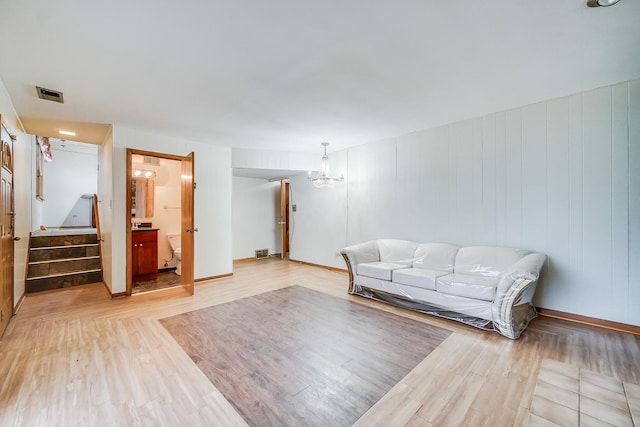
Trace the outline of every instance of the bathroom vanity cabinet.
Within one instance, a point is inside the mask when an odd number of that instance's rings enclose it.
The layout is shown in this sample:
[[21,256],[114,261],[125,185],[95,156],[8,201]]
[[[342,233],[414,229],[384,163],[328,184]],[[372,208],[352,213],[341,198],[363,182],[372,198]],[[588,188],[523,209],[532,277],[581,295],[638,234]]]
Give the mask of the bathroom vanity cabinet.
[[158,270],[157,229],[137,229],[132,231],[132,274],[134,279],[152,280],[157,278]]

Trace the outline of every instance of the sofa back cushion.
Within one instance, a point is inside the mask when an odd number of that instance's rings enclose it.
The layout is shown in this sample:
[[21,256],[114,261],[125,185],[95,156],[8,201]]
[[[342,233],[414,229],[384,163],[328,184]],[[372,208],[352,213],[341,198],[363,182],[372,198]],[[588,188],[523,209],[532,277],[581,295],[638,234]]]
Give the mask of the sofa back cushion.
[[459,247],[454,245],[443,243],[422,243],[417,246],[413,261],[413,267],[434,270],[443,271],[451,273],[454,271],[454,263]]
[[489,277],[498,277],[503,275],[512,265],[531,252],[526,250],[513,248],[486,246],[461,247],[456,256],[454,269],[455,273],[478,275]]
[[380,261],[396,263],[411,266],[414,256],[415,250],[419,243],[405,240],[391,239],[380,239],[378,242],[378,247],[380,255]]

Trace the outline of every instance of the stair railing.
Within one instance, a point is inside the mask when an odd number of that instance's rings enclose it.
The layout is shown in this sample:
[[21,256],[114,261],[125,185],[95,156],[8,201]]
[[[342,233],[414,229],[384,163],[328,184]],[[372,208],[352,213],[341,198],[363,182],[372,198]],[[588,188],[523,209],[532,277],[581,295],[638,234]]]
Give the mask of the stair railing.
[[98,198],[97,194],[93,194],[93,206],[92,225],[96,230],[99,251],[100,261],[100,268],[104,273],[102,250],[102,244],[103,240],[101,236],[100,223],[99,219]]

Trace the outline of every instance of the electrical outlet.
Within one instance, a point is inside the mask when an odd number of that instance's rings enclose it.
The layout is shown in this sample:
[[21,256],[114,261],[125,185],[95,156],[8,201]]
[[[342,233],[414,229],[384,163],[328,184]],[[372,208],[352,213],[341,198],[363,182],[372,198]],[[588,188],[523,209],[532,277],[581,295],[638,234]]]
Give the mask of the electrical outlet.
[[294,204],[292,206],[292,211],[295,212],[297,211],[297,206],[298,205]]

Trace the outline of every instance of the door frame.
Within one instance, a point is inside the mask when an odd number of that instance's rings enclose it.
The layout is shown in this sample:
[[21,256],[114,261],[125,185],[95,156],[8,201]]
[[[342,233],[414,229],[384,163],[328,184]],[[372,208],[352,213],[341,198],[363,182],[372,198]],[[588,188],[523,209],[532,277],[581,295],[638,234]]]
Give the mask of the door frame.
[[290,202],[289,197],[289,191],[290,183],[289,179],[282,179],[280,182],[280,219],[279,223],[280,227],[280,233],[281,249],[280,258],[284,260],[290,250],[290,239],[289,232],[290,210],[289,206]]
[[[190,155],[193,162],[193,153],[183,156],[164,153],[160,153],[137,149],[127,148],[126,151],[126,220],[125,224],[126,232],[126,296],[132,296],[132,236],[131,223],[132,217],[131,212],[132,204],[131,200],[132,194],[132,156],[137,155],[148,156],[182,162]],[[183,250],[182,255],[182,269],[189,260],[191,264],[187,270],[193,272],[194,257],[192,252]],[[194,287],[193,276],[190,283],[185,283],[184,277],[181,277],[181,286],[192,295]],[[185,217],[184,208],[181,211],[181,234],[184,239],[186,233],[183,226],[184,222],[190,220],[193,224],[193,214],[190,219]],[[181,184],[181,199],[184,198],[185,186]],[[195,178],[191,176],[192,181]],[[193,201],[193,196],[190,200]]]

